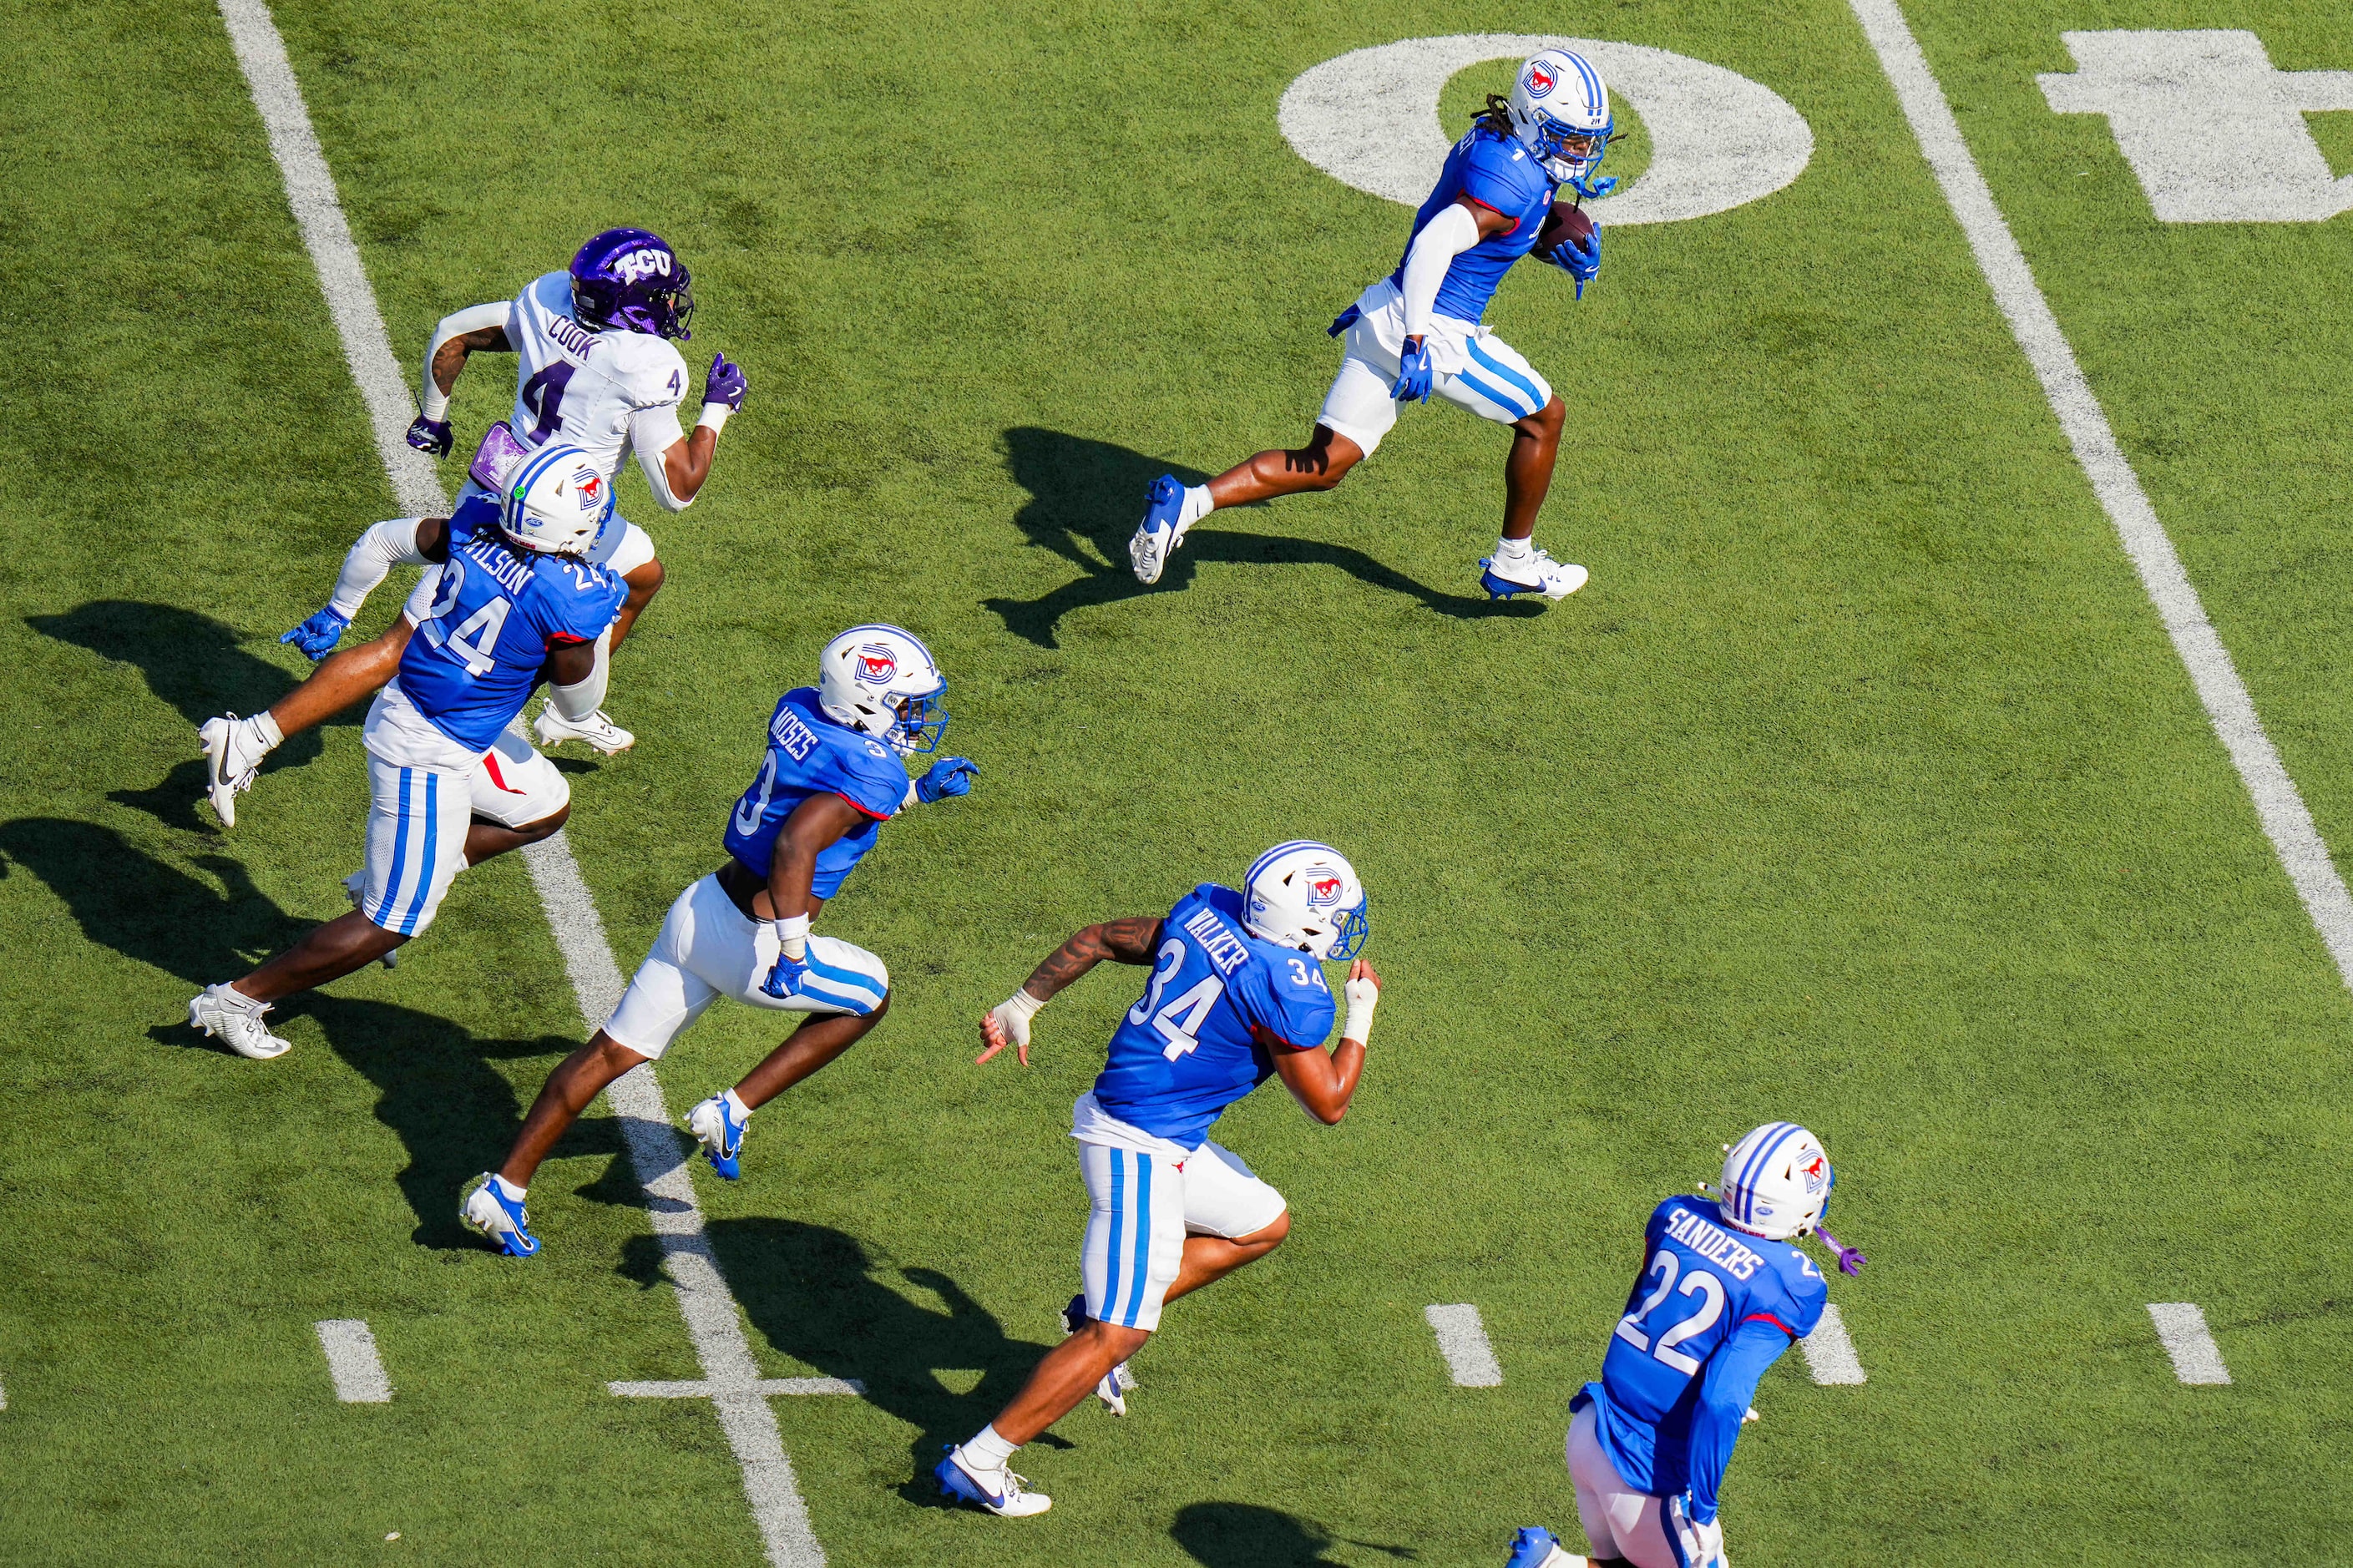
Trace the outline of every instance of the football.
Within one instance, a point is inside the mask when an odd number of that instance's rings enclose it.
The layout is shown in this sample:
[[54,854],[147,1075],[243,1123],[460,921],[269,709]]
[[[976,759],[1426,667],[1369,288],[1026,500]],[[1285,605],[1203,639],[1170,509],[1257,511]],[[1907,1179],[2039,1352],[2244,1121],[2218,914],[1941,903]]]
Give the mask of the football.
[[1565,240],[1573,242],[1575,248],[1585,249],[1595,227],[1592,218],[1575,204],[1564,201],[1556,203],[1550,209],[1543,224],[1534,250],[1540,259],[1550,258],[1556,247]]

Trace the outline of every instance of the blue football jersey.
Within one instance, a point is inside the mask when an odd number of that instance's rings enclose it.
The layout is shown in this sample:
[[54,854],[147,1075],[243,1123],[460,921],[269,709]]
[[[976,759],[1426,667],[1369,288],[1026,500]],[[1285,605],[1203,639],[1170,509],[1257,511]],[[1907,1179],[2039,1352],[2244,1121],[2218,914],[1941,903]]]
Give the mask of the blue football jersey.
[[908,775],[894,753],[884,744],[825,715],[814,688],[791,689],[779,700],[768,726],[766,751],[759,773],[733,811],[723,840],[729,854],[765,880],[769,874],[776,835],[792,812],[813,795],[838,794],[867,816],[865,822],[822,850],[817,858],[811,893],[825,900],[834,897],[846,877],[877,841],[881,826],[900,810],[908,788]]
[[1667,1199],[1654,1210],[1644,1233],[1647,1262],[1609,1343],[1600,1383],[1587,1385],[1577,1403],[1596,1405],[1599,1436],[1624,1480],[1657,1497],[1692,1493],[1697,1518],[1713,1520],[1718,1486],[1759,1377],[1792,1342],[1813,1332],[1827,1303],[1827,1282],[1797,1245],[1746,1235],[1720,1223],[1715,1202],[1686,1195]]
[[[1435,314],[1478,322],[1511,265],[1534,247],[1556,192],[1552,179],[1516,137],[1497,132],[1477,123],[1449,153],[1435,188],[1416,214],[1406,248],[1431,219],[1462,196],[1515,220],[1514,227],[1484,239],[1454,258],[1435,300]],[[1389,281],[1402,289],[1404,279],[1403,257]]]
[[401,689],[424,717],[450,739],[485,752],[523,708],[551,652],[564,645],[593,642],[614,622],[628,594],[620,576],[600,565],[523,551],[510,545],[500,530],[498,500],[478,494],[459,504],[448,521],[448,552],[430,606],[406,645],[397,671]]
[[1319,963],[1310,954],[1251,937],[1243,930],[1243,895],[1221,886],[1203,884],[1177,902],[1166,918],[1151,979],[1142,998],[1130,1009],[1110,1042],[1108,1061],[1092,1089],[1098,1103],[1113,1117],[1188,1149],[1197,1148],[1223,1110],[1274,1072],[1273,1052],[1321,1046],[1333,1026],[1335,1007]]

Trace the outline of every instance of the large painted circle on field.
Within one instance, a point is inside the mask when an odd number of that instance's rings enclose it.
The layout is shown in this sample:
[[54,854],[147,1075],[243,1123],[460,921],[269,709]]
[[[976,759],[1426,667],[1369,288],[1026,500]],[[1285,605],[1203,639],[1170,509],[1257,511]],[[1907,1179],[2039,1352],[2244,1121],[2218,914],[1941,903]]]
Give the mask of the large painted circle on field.
[[1615,225],[1673,222],[1726,211],[1788,186],[1805,170],[1813,148],[1812,133],[1801,115],[1770,89],[1720,66],[1642,45],[1546,36],[1481,34],[1412,39],[1353,51],[1309,68],[1292,82],[1281,100],[1277,123],[1302,158],[1353,188],[1411,206],[1426,198],[1452,141],[1437,118],[1440,91],[1453,75],[1474,64],[1562,47],[1583,55],[1639,112],[1653,143],[1650,167],[1624,190],[1587,206],[1597,221]]

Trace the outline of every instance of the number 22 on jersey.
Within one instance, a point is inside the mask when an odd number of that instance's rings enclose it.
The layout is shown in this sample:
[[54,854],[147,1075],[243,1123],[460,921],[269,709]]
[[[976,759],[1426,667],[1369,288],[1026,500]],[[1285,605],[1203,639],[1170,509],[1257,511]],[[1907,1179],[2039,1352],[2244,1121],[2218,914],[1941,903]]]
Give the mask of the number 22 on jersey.
[[[1662,1247],[1645,1270],[1645,1278],[1656,1275],[1658,1285],[1616,1325],[1615,1336],[1689,1377],[1698,1373],[1701,1362],[1676,1347],[1713,1328],[1724,1312],[1726,1298],[1724,1283],[1708,1270],[1695,1267],[1684,1274],[1677,1253]],[[1700,1299],[1696,1306],[1664,1327],[1648,1322],[1671,1296]],[[1660,1315],[1669,1318],[1683,1310],[1680,1300]]]
[[1225,982],[1213,972],[1155,1013],[1168,982],[1183,965],[1187,951],[1185,942],[1173,938],[1165,942],[1157,955],[1155,973],[1145,995],[1127,1016],[1128,1023],[1142,1027],[1149,1017],[1151,1026],[1164,1037],[1163,1056],[1171,1062],[1199,1048],[1198,1035],[1210,1009],[1223,994]]

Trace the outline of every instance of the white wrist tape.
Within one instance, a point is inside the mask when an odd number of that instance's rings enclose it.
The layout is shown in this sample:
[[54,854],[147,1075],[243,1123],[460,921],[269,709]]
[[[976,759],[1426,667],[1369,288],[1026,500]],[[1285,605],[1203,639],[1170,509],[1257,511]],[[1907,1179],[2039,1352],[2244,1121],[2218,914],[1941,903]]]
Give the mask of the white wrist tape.
[[1378,999],[1378,987],[1368,981],[1351,981],[1343,985],[1348,1005],[1342,1038],[1355,1040],[1361,1045],[1367,1044],[1370,1027]]
[[735,410],[726,404],[714,402],[703,404],[697,423],[697,428],[708,427],[716,435],[722,431],[725,423]]
[[809,915],[802,914],[775,920],[771,923],[779,941],[780,948],[785,956],[796,962],[802,962],[806,958],[807,942],[811,923]]
[[1046,1005],[1047,1000],[1035,997],[1027,992],[1026,984],[1015,992],[1002,1005],[1002,1010],[1015,1015],[1026,1022]]

